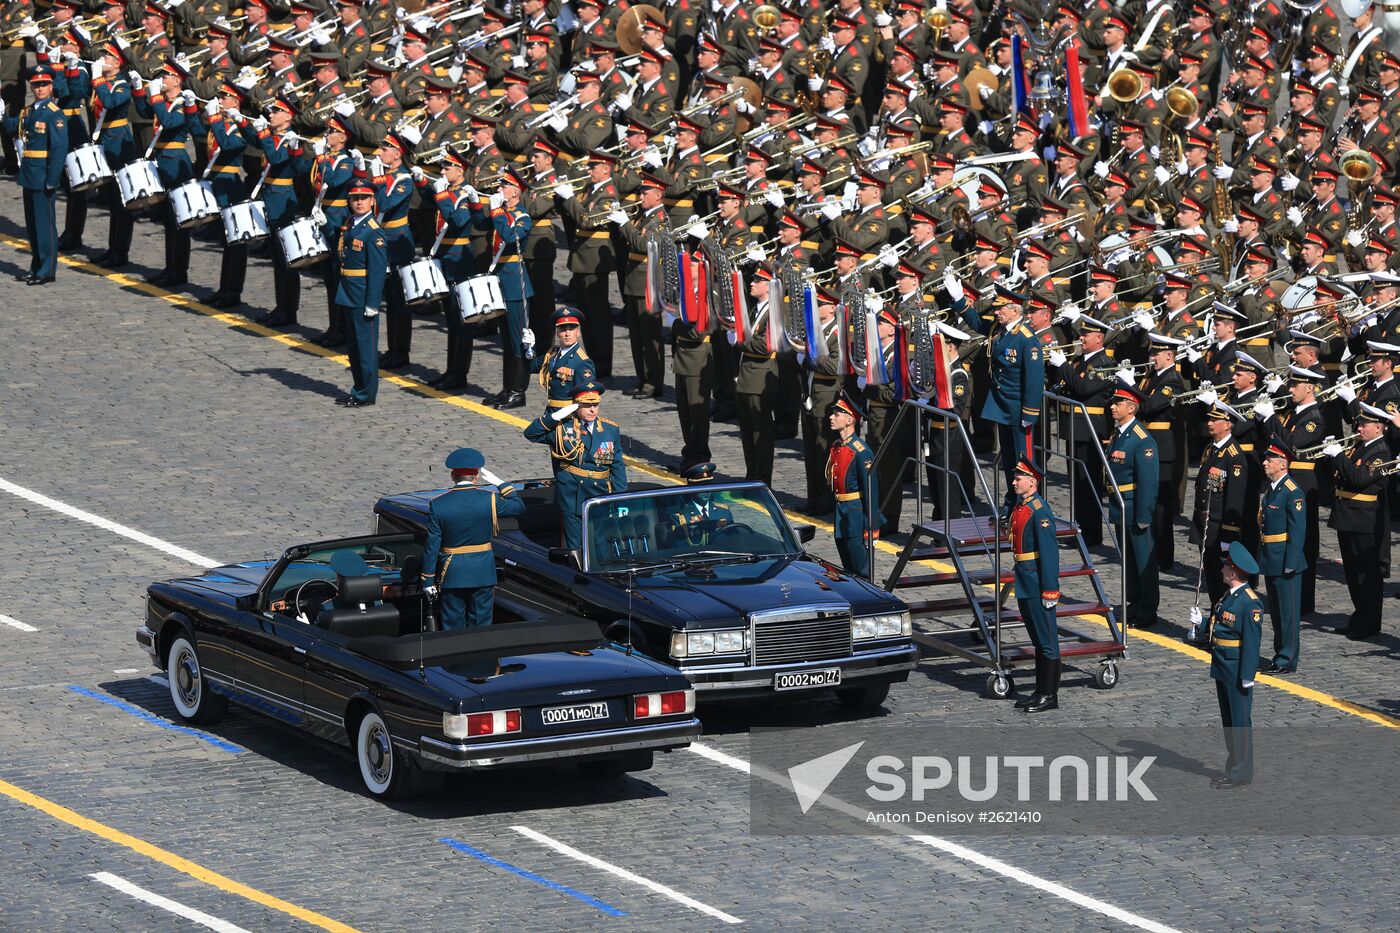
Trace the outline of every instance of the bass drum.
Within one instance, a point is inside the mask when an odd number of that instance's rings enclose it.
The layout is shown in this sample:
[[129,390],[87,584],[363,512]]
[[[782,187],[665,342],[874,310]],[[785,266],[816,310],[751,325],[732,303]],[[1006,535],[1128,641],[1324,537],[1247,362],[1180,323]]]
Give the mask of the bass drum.
[[155,162],[143,159],[131,162],[117,171],[115,175],[123,206],[130,210],[140,210],[158,203],[167,196],[160,179]]
[[219,219],[220,209],[210,183],[201,179],[194,179],[176,188],[170,194],[171,205],[174,211],[177,226],[183,229],[191,229]]
[[1280,303],[1284,309],[1291,311],[1314,303],[1316,290],[1319,283],[1318,277],[1310,275],[1302,277],[1296,282],[1288,286],[1281,297]]
[[974,205],[978,202],[977,193],[978,189],[984,180],[1000,190],[1004,196],[1007,189],[1005,180],[992,169],[980,166],[963,166],[958,169],[954,176],[954,180],[959,186],[970,204]]
[[278,230],[278,235],[287,264],[290,268],[300,268],[316,264],[328,255],[329,251],[319,227],[311,218],[301,218]]
[[65,159],[65,171],[71,191],[83,191],[98,187],[112,180],[114,176],[101,145],[89,144],[70,151]]
[[506,310],[506,304],[502,294],[498,277],[493,274],[485,274],[472,277],[454,286],[453,292],[457,302],[461,318],[464,323],[479,324],[492,320],[504,314]]
[[263,239],[269,236],[269,228],[266,219],[265,207],[262,201],[248,201],[231,205],[221,211],[227,244],[245,243]]
[[427,258],[417,260],[400,268],[399,273],[406,303],[411,306],[425,304],[449,294],[449,289],[440,264],[436,259]]

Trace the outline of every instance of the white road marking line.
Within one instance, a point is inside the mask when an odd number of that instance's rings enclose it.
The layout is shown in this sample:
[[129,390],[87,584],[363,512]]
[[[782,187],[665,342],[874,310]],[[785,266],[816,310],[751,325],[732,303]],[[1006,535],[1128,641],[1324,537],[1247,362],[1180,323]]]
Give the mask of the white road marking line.
[[90,878],[146,903],[160,908],[220,933],[249,933],[244,928],[140,887],[125,879],[107,872],[99,872],[89,875]]
[[[1127,925],[1154,933],[1179,933],[1175,929],[1026,871],[1008,863],[947,839],[914,832],[895,823],[876,823],[871,825],[941,851],[950,856],[993,872],[1086,909],[1097,912]],[[785,776],[708,746],[692,743],[688,750],[710,760],[784,788],[791,788],[791,783]],[[816,803],[864,822],[868,812],[824,793]]]
[[129,675],[139,673],[139,669],[114,669],[113,673],[117,675]]
[[38,632],[37,628],[6,615],[0,614],[0,624],[23,632],[30,633]]
[[145,545],[168,555],[207,569],[220,565],[220,562],[129,527],[75,507],[43,494],[0,478],[0,490],[52,510]]
[[582,852],[564,843],[524,826],[518,825],[509,827],[514,831],[528,838],[547,846],[564,855],[663,895],[683,905],[729,924],[741,924],[742,920],[723,911],[705,904],[674,889]]

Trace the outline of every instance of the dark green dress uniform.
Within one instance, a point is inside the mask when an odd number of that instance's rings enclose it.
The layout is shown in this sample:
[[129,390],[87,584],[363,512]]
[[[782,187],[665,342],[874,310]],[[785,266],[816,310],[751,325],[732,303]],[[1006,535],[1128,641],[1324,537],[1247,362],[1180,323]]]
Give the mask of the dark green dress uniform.
[[[592,348],[600,379],[611,378],[613,366],[613,318],[607,279],[614,273],[616,259],[611,226],[605,218],[610,202],[622,202],[617,187],[610,179],[594,186],[586,181],[575,185],[577,197],[560,200],[560,208],[576,227],[568,267],[572,275],[570,287],[574,302],[583,314],[582,329],[585,344]],[[611,155],[594,152],[589,161],[616,162]]]
[[[1180,510],[1180,473],[1185,473],[1184,433],[1178,423],[1175,404],[1185,390],[1181,375],[1175,367],[1151,372],[1139,379],[1138,388],[1145,398],[1137,416],[1157,444],[1159,480],[1156,510],[1153,519],[1158,567],[1171,569],[1175,562],[1175,520]],[[1174,339],[1155,334],[1150,338],[1161,346]]]
[[[1224,593],[1221,546],[1239,540],[1247,501],[1248,468],[1245,455],[1228,436],[1222,443],[1207,443],[1196,479],[1192,534],[1191,541],[1202,546],[1203,571],[1210,600],[1217,601]],[[1215,410],[1209,416],[1229,417],[1226,412]]]
[[[55,212],[56,193],[64,172],[64,163],[69,149],[67,121],[57,103],[51,98],[41,102],[33,102],[16,115],[7,115],[3,121],[4,135],[17,139],[22,150],[17,180],[22,189],[27,238],[32,252],[28,276],[16,276],[35,284],[55,278],[57,259],[57,238]],[[30,79],[31,84],[53,82],[47,72],[36,72]]]
[[[1153,524],[1161,472],[1157,446],[1152,437],[1136,417],[1121,428],[1115,427],[1108,449],[1109,471],[1122,497],[1122,508],[1111,494],[1108,503],[1109,520],[1115,527],[1126,518],[1126,542],[1127,605],[1125,609],[1128,623],[1136,627],[1149,627],[1156,623],[1159,603],[1158,568]],[[1115,395],[1142,400],[1136,389],[1120,387]]]
[[[1380,633],[1384,579],[1389,576],[1389,520],[1387,506],[1387,477],[1381,473],[1381,467],[1392,459],[1392,451],[1382,435],[1369,442],[1358,441],[1331,459],[1335,480],[1335,499],[1328,526],[1336,530],[1345,577],[1354,608],[1347,625],[1337,631],[1353,639],[1368,638]],[[1362,417],[1373,417],[1362,408]]]
[[[832,511],[832,492],[825,476],[825,465],[835,437],[826,421],[826,412],[840,394],[843,375],[839,370],[840,364],[838,319],[834,316],[819,323],[827,351],[819,360],[807,353],[806,364],[809,368],[802,418],[802,432],[804,444],[807,498],[806,510],[808,514],[819,515]],[[823,291],[818,298],[819,303],[836,304],[835,296]]]
[[[1062,403],[1059,430],[1067,445],[1074,439],[1067,452],[1076,462],[1072,518],[1079,526],[1086,545],[1092,547],[1102,544],[1103,536],[1102,506],[1104,478],[1101,458],[1102,440],[1107,438],[1111,421],[1107,415],[1107,405],[1118,383],[1113,360],[1101,349],[1058,368],[1057,372],[1067,396],[1084,404],[1082,409]],[[1093,329],[1101,333],[1106,331],[1106,323],[1084,316],[1079,323],[1081,331]]]
[[[1211,661],[1210,676],[1216,683],[1217,695],[1228,755],[1225,778],[1234,783],[1249,783],[1253,777],[1252,722],[1252,689],[1258,667],[1262,622],[1263,606],[1254,590],[1246,583],[1241,583],[1213,605],[1210,621]],[[1258,565],[1239,541],[1230,547],[1230,560],[1246,574],[1258,573]]]
[[[1034,696],[1017,704],[1019,708],[1037,711],[1056,708],[1061,661],[1056,606],[1061,597],[1059,586],[1059,554],[1056,533],[1056,519],[1048,504],[1037,492],[1017,501],[1010,511],[1009,522],[1010,541],[1014,563],[1014,590],[1022,620],[1035,648],[1037,685]],[[1013,470],[1043,481],[1043,475],[1025,458],[1013,466]]]
[[[522,515],[526,506],[510,484],[503,484],[499,489],[466,480],[458,483],[430,502],[422,573],[425,584],[434,583],[442,590],[439,603],[442,629],[450,630],[491,624],[497,572],[492,550],[492,540],[499,529],[498,518]],[[478,469],[485,461],[479,452],[464,448],[447,459],[448,469]],[[459,466],[466,463],[476,463],[475,467]]]
[[713,360],[712,333],[702,333],[691,323],[679,317],[672,323],[671,334],[672,364],[677,402],[677,410],[682,436],[682,445],[679,469],[683,473],[692,466],[712,460],[709,443],[710,423],[710,405],[713,388]]
[[[736,408],[745,463],[745,479],[758,481],[771,485],[774,453],[774,404],[778,383],[777,353],[769,349],[767,333],[769,316],[780,312],[766,298],[755,310],[752,323],[752,332],[739,347],[741,352],[736,383]],[[767,270],[762,270],[762,274],[772,276]]]
[[[884,522],[878,510],[878,482],[874,469],[874,454],[854,433],[849,439],[837,438],[829,449],[826,472],[835,501],[834,537],[844,570],[856,576],[871,579],[872,569],[869,557],[869,540],[879,538],[879,527]],[[859,417],[859,409],[843,398],[830,407],[827,414],[840,408]]]
[[[337,243],[340,277],[336,303],[347,322],[347,351],[354,383],[352,391],[342,402],[353,407],[374,403],[377,397],[378,377],[378,312],[383,295],[388,266],[386,238],[372,212],[349,220],[341,231]],[[349,193],[374,191],[367,185],[352,185]],[[376,316],[367,317],[365,312],[373,310]]]
[[[1274,630],[1274,657],[1264,671],[1270,673],[1292,672],[1297,669],[1299,648],[1300,606],[1302,574],[1307,565],[1304,548],[1307,517],[1306,494],[1286,472],[1278,481],[1267,485],[1264,490],[1258,514],[1261,547],[1259,563],[1265,579],[1268,607]],[[1263,456],[1292,459],[1291,451],[1277,443],[1270,446]]]
[[[523,434],[528,441],[549,445],[553,464],[555,501],[560,513],[563,546],[575,550],[582,549],[582,510],[585,502],[594,497],[627,491],[627,477],[621,445],[621,433],[617,424],[599,417],[590,425],[574,414],[559,424],[546,414],[525,427]],[[575,402],[599,398],[602,387],[596,383],[584,383],[576,390]]]

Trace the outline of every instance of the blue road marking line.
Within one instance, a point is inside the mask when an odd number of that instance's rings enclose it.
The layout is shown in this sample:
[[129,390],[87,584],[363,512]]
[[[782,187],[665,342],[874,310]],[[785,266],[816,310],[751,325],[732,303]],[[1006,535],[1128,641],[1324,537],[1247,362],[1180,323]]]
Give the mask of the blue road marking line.
[[511,864],[458,840],[448,837],[443,837],[438,840],[454,849],[486,863],[573,897],[611,916],[618,917],[628,916],[625,912],[587,894],[546,878],[536,873]]
[[78,685],[67,685],[70,691],[95,699],[161,728],[193,736],[210,745],[233,754],[239,754],[245,751],[243,748],[196,729],[180,725],[152,714],[127,702]]

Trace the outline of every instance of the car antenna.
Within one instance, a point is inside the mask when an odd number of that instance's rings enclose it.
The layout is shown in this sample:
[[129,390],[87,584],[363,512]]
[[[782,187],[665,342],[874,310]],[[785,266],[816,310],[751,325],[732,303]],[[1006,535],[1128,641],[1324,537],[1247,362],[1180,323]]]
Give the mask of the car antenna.
[[627,642],[626,646],[629,657],[634,653],[633,636],[633,624],[632,601],[635,584],[636,567],[629,567],[627,593],[628,597],[627,612]]

